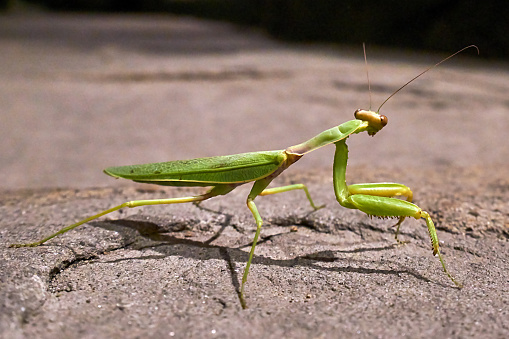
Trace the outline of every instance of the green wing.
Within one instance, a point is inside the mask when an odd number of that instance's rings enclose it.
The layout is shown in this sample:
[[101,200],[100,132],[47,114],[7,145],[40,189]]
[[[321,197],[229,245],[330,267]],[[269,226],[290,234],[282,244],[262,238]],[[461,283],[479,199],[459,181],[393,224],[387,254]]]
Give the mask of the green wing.
[[147,164],[116,167],[111,167],[104,170],[105,173],[113,177],[129,179],[138,182],[172,186],[212,186],[216,184],[243,183],[256,180],[267,176],[275,171],[286,159],[286,155],[282,149],[278,151],[254,152],[233,155],[221,156]]

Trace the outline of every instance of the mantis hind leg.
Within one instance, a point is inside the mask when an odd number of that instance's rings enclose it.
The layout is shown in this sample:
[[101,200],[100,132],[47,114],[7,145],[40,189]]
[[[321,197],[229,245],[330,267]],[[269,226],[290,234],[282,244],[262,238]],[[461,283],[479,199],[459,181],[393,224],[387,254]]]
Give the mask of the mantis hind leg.
[[[412,202],[413,194],[410,188],[404,185],[396,183],[364,183],[362,184],[354,184],[348,186],[348,191],[350,195],[360,194],[383,197],[387,197],[391,198],[396,197],[405,197],[407,202]],[[400,231],[400,227],[406,216],[400,216],[398,222],[392,227],[396,227],[395,236],[395,240],[399,243],[404,243],[398,237]]]
[[164,199],[142,200],[129,201],[109,209],[103,211],[97,214],[82,220],[78,222],[63,228],[39,241],[31,243],[11,244],[10,247],[36,247],[59,235],[67,232],[79,226],[103,216],[126,207],[132,208],[137,207],[151,205],[158,205],[193,202],[199,202],[218,195],[223,195],[228,193],[234,189],[237,185],[217,185],[204,194],[195,196],[184,197]]

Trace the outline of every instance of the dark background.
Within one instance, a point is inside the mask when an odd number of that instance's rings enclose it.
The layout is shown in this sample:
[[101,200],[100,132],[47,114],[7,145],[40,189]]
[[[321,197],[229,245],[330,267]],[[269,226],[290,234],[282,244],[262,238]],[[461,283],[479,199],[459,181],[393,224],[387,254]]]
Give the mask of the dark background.
[[[481,56],[487,58],[506,58],[509,53],[509,40],[507,19],[509,12],[509,1],[443,0],[388,0],[384,1],[372,0],[330,0],[176,0],[133,0],[129,1],[113,0],[29,0],[25,3],[36,4],[45,8],[58,11],[123,12],[161,12],[182,14],[228,21],[243,25],[259,27],[272,36],[284,40],[304,42],[333,42],[358,45],[363,42],[373,45],[451,52],[467,45],[476,44],[482,52]],[[0,7],[6,8],[13,7],[14,0],[0,0]]]

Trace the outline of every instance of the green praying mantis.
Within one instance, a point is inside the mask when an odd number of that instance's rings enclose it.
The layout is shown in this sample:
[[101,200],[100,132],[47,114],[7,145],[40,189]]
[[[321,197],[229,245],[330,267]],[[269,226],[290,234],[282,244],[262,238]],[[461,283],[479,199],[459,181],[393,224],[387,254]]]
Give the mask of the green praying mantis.
[[283,150],[254,152],[232,155],[117,167],[109,167],[103,171],[112,177],[128,179],[136,182],[169,186],[186,186],[211,187],[206,193],[194,196],[163,199],[129,201],[96,214],[64,228],[37,242],[11,245],[11,247],[33,247],[38,246],[57,236],[95,219],[126,207],[132,208],[141,206],[186,203],[198,204],[205,200],[228,193],[237,187],[250,182],[254,182],[251,190],[247,197],[247,205],[256,222],[256,230],[243,275],[239,295],[244,308],[244,291],[263,221],[255,203],[255,197],[303,189],[314,211],[324,207],[315,205],[306,186],[302,184],[296,184],[272,188],[267,188],[271,181],[306,154],[332,143],[336,146],[333,164],[333,181],[335,196],[341,206],[351,209],[357,209],[371,216],[383,218],[389,217],[399,219],[396,225],[395,238],[399,242],[398,236],[400,227],[406,217],[425,220],[430,238],[433,254],[438,257],[444,271],[457,287],[463,286],[449,272],[440,251],[437,233],[430,215],[412,202],[413,194],[409,187],[396,183],[367,183],[347,185],[345,176],[347,167],[348,151],[346,141],[350,136],[364,132],[372,137],[388,124],[387,117],[379,114],[380,108],[394,95],[411,82],[429,70],[468,48],[478,48],[472,45],[460,50],[425,70],[402,86],[387,98],[377,111],[359,109],[354,112],[354,119],[320,133],[314,137],[300,144],[289,147]]

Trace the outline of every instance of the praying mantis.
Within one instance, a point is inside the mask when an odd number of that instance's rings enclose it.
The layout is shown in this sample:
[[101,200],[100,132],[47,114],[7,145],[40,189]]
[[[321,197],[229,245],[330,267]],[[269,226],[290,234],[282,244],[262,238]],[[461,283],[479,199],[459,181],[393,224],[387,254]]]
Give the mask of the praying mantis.
[[167,186],[204,187],[212,187],[201,195],[163,199],[129,201],[108,209],[63,228],[39,241],[31,243],[14,244],[10,247],[36,247],[59,235],[100,217],[126,207],[131,208],[150,205],[189,203],[199,204],[205,200],[218,196],[227,194],[239,186],[250,182],[254,182],[251,190],[247,197],[246,203],[256,222],[256,230],[243,275],[239,294],[242,306],[245,307],[244,293],[249,271],[263,223],[262,218],[255,203],[256,197],[296,190],[303,190],[313,210],[319,210],[325,206],[316,206],[305,184],[296,184],[272,188],[268,188],[269,184],[285,170],[308,153],[333,143],[336,148],[333,163],[333,183],[336,199],[341,206],[351,209],[357,209],[371,216],[383,218],[397,218],[395,237],[396,241],[401,242],[398,238],[400,227],[405,218],[424,219],[429,233],[433,255],[438,257],[444,272],[457,287],[462,287],[461,283],[454,278],[448,270],[440,251],[436,229],[429,213],[412,203],[413,193],[409,187],[396,183],[366,183],[346,185],[346,172],[348,156],[348,147],[346,143],[348,137],[365,132],[372,137],[388,124],[387,116],[379,114],[381,107],[394,95],[414,80],[429,70],[468,48],[474,47],[479,52],[474,44],[460,50],[427,69],[406,83],[388,97],[376,111],[359,109],[354,112],[354,119],[329,129],[304,142],[282,150],[254,152],[231,155],[128,166],[110,167],[104,170],[106,174],[116,178],[122,178],[137,182]]

